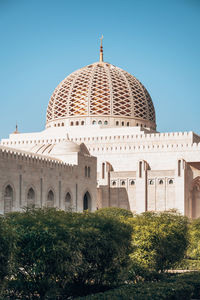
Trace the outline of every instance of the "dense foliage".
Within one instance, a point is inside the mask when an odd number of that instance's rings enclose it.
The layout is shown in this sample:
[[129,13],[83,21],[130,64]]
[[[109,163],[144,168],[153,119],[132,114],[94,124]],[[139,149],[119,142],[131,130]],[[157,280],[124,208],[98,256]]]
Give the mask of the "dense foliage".
[[133,234],[132,238],[133,246],[133,252],[131,256],[134,262],[142,267],[157,271],[162,271],[169,269],[182,259],[183,259],[185,253],[188,245],[188,233],[187,235],[188,227],[188,222],[186,218],[176,213],[172,212],[156,213],[151,212],[147,212],[140,215],[137,215],[127,221],[133,226]]
[[200,299],[200,273],[194,272],[196,273],[171,274],[165,275],[162,280],[158,281],[124,285],[120,287],[112,289],[103,293],[99,293],[90,295],[83,297],[76,298],[76,300],[105,300],[109,299],[116,300],[160,300],[179,300]]
[[10,264],[9,263],[11,259],[13,247],[14,247],[14,236],[12,230],[8,225],[5,218],[6,217],[0,216],[0,292],[4,287],[4,281],[5,277],[9,275],[10,268]]
[[188,272],[184,273],[183,273],[172,276],[167,280],[168,282],[181,283],[183,284],[186,283],[192,286],[193,287],[192,298],[193,299],[200,299],[200,273],[198,272]]
[[90,213],[84,213],[80,214],[71,212],[57,211],[53,209],[37,209],[33,210],[28,210],[23,213],[14,213],[7,217],[7,223],[10,227],[15,228],[16,242],[13,260],[12,278],[9,283],[8,290],[10,291],[9,298],[16,297],[36,297],[38,294],[40,299],[44,299],[45,297],[60,294],[70,295],[79,292],[89,285],[98,285],[100,286],[109,285],[119,281],[122,272],[129,262],[129,256],[131,249],[131,237],[132,229],[129,224],[124,224],[116,218]]
[[127,285],[101,293],[99,293],[78,298],[75,300],[106,300],[110,299],[115,300],[169,300],[190,300],[194,290],[193,286],[188,284],[185,282],[176,280],[178,281],[170,282],[163,281],[165,282],[142,283],[135,285]]
[[[0,218],[0,287],[2,291],[1,300],[22,299],[57,299],[62,300],[95,293],[96,295],[88,296],[84,299],[134,299],[174,299],[189,299],[192,292],[196,299],[200,298],[200,274],[171,277],[164,271],[182,264],[186,269],[189,264],[198,269],[200,265],[200,219],[188,222],[186,218],[173,211],[159,213],[147,212],[139,215],[135,215],[124,209],[114,207],[101,209],[93,213],[86,212],[82,213],[66,212],[53,209],[28,209],[23,212],[12,213]],[[187,248],[189,242],[190,244],[187,254],[184,258]]]
[[118,217],[122,217],[129,218],[133,217],[133,213],[130,211],[126,209],[115,207],[110,207],[108,208],[103,208],[96,211],[95,214],[109,216]]
[[200,260],[200,218],[193,220],[190,224],[189,229],[190,241],[190,245],[188,249],[187,255],[191,258],[193,259]]
[[14,257],[13,280],[9,283],[13,290],[11,294],[27,296],[28,295],[40,295],[40,299],[43,299],[47,292],[51,294],[55,289],[64,287],[65,283],[69,281],[71,277],[76,271],[77,266],[79,266],[81,258],[81,244],[77,228],[72,228],[73,219],[77,217],[70,213],[66,214],[64,212],[52,210],[39,210],[28,210],[23,213],[15,213],[9,216],[8,221],[11,227],[15,228],[16,236],[16,249],[14,253]]

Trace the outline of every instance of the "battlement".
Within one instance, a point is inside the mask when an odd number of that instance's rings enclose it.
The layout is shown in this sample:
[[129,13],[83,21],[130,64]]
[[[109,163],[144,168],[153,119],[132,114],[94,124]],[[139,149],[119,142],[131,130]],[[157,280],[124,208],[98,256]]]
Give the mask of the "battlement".
[[0,157],[5,157],[8,159],[13,159],[17,160],[21,162],[25,162],[35,164],[41,164],[42,166],[65,169],[68,171],[72,172],[78,167],[75,165],[73,165],[65,163],[58,159],[39,154],[35,154],[27,151],[24,151],[12,148],[1,146],[0,147]]
[[[89,136],[76,136],[69,139],[78,144],[85,143],[88,148],[92,153],[111,152],[118,152],[122,150],[127,152],[132,151],[138,152],[155,151],[186,151],[199,150],[200,140],[200,136],[191,131],[189,132],[179,132],[157,133],[136,133],[130,134],[130,129],[126,134],[122,134],[123,132],[121,131],[120,135],[104,135],[105,133],[101,135]],[[33,154],[31,149],[36,145],[47,145],[59,143],[64,141],[66,137],[53,138],[47,137],[38,136],[33,139],[27,137],[26,139],[22,134],[23,139],[2,139],[1,145],[12,148],[18,148],[29,152]],[[55,160],[54,158],[51,159]]]
[[93,146],[95,145],[90,145],[88,146],[88,150],[92,152],[92,154],[99,153],[104,152],[102,153],[121,152],[132,152],[130,153],[137,152],[170,152],[195,151],[200,151],[200,143],[195,143],[191,144],[166,144],[138,145],[124,144],[108,145],[104,144]]
[[180,141],[187,141],[191,143],[196,142],[200,142],[200,137],[192,132],[192,131],[188,132],[179,132],[159,133],[153,133],[147,134],[149,133],[133,134],[112,135],[108,136],[104,135],[92,137],[79,137],[71,138],[71,140],[78,143],[83,142],[89,143],[98,142],[102,143],[103,142],[114,141],[135,142],[139,142],[143,141],[148,142],[148,141],[155,142],[166,142],[171,141],[171,142],[175,141],[179,142]]

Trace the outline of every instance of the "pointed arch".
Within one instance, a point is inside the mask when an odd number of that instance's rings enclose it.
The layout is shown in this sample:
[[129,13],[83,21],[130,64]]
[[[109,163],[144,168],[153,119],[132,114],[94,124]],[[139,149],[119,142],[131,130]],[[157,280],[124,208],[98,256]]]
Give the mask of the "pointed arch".
[[69,210],[72,206],[72,197],[70,192],[68,191],[65,195],[65,210]]
[[4,213],[8,213],[12,211],[13,203],[13,199],[14,191],[12,186],[9,183],[5,186],[4,191]]
[[35,199],[36,197],[34,188],[32,186],[28,189],[27,194],[27,207],[30,207],[35,205]]
[[87,190],[84,194],[83,199],[83,211],[87,210],[90,211],[91,211],[91,203],[92,205],[91,196],[90,194]]
[[47,194],[47,207],[54,207],[55,195],[52,189],[49,189],[48,193]]
[[196,219],[196,218],[200,217],[200,176],[197,176],[192,182],[190,192],[190,210],[189,215],[190,215],[192,219]]

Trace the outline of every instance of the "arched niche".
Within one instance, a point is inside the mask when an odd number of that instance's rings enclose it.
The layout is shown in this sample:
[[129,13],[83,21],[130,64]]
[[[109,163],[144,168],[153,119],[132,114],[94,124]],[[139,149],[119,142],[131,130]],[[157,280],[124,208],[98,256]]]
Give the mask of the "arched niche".
[[4,213],[7,213],[12,211],[13,201],[13,189],[9,183],[5,188],[4,193]]
[[50,189],[47,195],[47,207],[54,207],[54,192],[51,190]]
[[30,188],[29,189],[27,193],[27,206],[30,207],[34,205],[35,205],[35,192],[33,188],[32,187]]
[[85,211],[86,210],[91,211],[91,197],[89,192],[88,191],[84,194],[83,201],[83,210]]
[[70,210],[68,209],[72,208],[72,200],[71,193],[69,192],[67,192],[65,196],[65,210]]

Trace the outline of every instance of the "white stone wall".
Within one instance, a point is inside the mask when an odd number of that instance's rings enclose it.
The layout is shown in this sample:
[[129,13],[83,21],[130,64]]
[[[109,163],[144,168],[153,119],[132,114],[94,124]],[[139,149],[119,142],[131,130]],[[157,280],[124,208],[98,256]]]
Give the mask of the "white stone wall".
[[[67,192],[69,192],[72,198],[71,207],[76,211],[83,211],[83,198],[85,193],[89,192],[91,199],[90,208],[93,212],[96,208],[96,158],[88,156],[78,153],[78,165],[69,165],[58,160],[49,158],[41,155],[37,155],[3,147],[0,147],[0,213],[4,213],[5,188],[9,185],[13,188],[13,192],[12,211],[17,211],[27,206],[27,194],[29,189],[33,188],[35,195],[35,205],[38,207],[42,207],[47,205],[47,196],[49,191],[52,190],[54,194],[54,207],[65,209],[65,197]],[[85,167],[90,167],[90,176],[85,176]]]
[[[67,137],[75,143],[80,144],[84,143],[91,154],[97,157],[97,166],[98,192],[97,203],[98,207],[113,206],[117,206],[127,208],[137,212],[141,212],[147,210],[166,210],[174,208],[189,216],[194,215],[194,207],[191,189],[194,181],[200,174],[200,167],[196,166],[200,163],[200,137],[192,132],[177,132],[165,133],[151,132],[148,128],[134,127],[122,127],[104,128],[98,125],[92,126],[76,126],[49,128],[40,133],[24,134],[12,134],[9,139],[2,140],[1,144],[12,147],[31,150],[34,145],[40,145],[60,143]],[[105,173],[102,177],[102,167],[104,163]],[[130,185],[131,179],[135,179],[135,185]],[[154,184],[150,185],[148,180],[153,180]],[[116,186],[112,185],[113,180],[116,180]],[[163,184],[159,184],[159,180],[163,180]],[[169,180],[173,180],[173,184],[169,184]],[[122,181],[125,181],[125,185],[121,185]],[[140,162],[142,171],[140,174]]]

